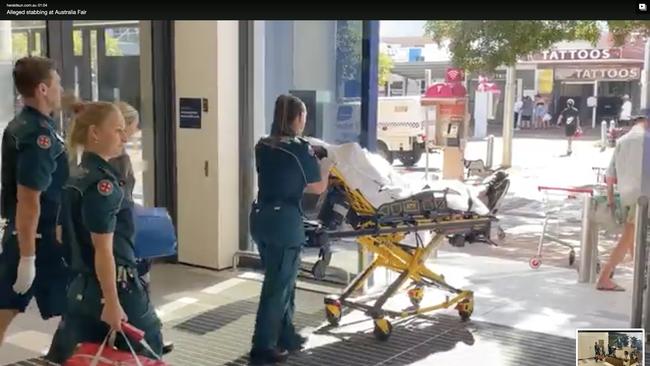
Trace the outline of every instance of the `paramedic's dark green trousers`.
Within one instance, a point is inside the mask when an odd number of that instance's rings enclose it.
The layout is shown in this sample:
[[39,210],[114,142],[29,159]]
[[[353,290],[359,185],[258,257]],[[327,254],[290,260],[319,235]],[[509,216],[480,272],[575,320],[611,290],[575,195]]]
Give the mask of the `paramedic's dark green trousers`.
[[295,292],[295,284],[300,262],[301,246],[280,246],[259,242],[258,246],[265,274],[256,321],[253,339],[253,350],[269,350],[277,347],[285,348],[295,339],[296,333],[293,323]]

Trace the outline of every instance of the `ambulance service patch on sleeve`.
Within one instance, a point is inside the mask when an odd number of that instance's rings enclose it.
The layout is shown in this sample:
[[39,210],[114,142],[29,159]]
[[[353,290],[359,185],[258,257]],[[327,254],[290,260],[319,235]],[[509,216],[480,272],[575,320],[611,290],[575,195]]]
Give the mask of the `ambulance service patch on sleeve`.
[[102,180],[97,184],[98,191],[101,195],[106,196],[110,195],[112,193],[113,189],[113,184],[108,180]]
[[45,149],[49,149],[51,146],[51,142],[50,138],[46,135],[40,135],[37,139],[37,144],[40,148]]

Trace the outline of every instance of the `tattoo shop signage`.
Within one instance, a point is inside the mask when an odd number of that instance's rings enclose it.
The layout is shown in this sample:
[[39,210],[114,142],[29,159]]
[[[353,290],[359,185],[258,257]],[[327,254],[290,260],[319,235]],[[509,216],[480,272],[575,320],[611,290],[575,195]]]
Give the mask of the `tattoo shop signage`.
[[567,49],[547,50],[529,57],[529,61],[571,61],[600,60],[621,59],[621,48],[609,48],[607,49]]
[[640,79],[641,73],[641,69],[637,67],[605,68],[594,67],[592,68],[555,68],[555,79],[558,80],[574,81],[585,80],[631,80]]

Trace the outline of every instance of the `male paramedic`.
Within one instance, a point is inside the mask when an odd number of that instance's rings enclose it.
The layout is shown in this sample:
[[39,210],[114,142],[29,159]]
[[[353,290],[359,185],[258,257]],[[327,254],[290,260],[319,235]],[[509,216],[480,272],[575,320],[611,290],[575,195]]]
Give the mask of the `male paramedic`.
[[[62,90],[60,77],[50,59],[38,57],[26,57],[18,60],[13,71],[15,86],[23,101],[24,107],[5,129],[2,139],[1,197],[0,204],[2,216],[7,222],[2,241],[2,252],[0,256],[0,345],[10,324],[17,314],[24,311],[34,296],[43,319],[59,316],[64,312],[69,274],[64,257],[64,250],[56,235],[62,188],[68,176],[68,165],[63,140],[56,131],[52,114],[60,108]],[[62,334],[58,328],[47,356],[48,360],[57,360],[57,346]]]
[[604,267],[602,268],[596,285],[598,290],[605,291],[624,291],[624,289],[611,280],[610,276],[615,267],[624,259],[627,252],[632,252],[634,243],[635,219],[636,203],[641,194],[642,169],[644,149],[644,139],[648,126],[647,110],[644,115],[633,118],[635,124],[629,132],[621,137],[618,141],[607,172],[608,202],[610,209],[614,212],[616,205],[614,191],[615,185],[620,195],[620,207],[625,221],[623,233]]

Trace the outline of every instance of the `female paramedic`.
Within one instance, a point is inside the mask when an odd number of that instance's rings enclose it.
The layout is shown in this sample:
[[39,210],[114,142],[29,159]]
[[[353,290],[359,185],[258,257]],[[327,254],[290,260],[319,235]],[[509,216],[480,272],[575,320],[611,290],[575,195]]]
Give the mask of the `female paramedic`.
[[[120,155],[111,159],[109,163],[119,174],[119,178],[121,179],[122,187],[125,196],[124,199],[132,202],[135,208],[135,203],[133,199],[133,192],[136,181],[131,159],[124,147]],[[139,119],[139,112],[132,106],[125,102],[118,102],[116,105],[124,118],[126,127],[125,132],[127,140],[133,136],[138,131]],[[138,271],[145,282],[149,282],[150,261],[145,259],[138,259],[137,264]]]
[[[62,208],[63,240],[71,246],[73,271],[78,274],[71,282],[68,292],[68,305],[65,322],[70,334],[74,334],[74,345],[80,342],[102,342],[111,328],[119,331],[124,320],[145,332],[145,340],[159,356],[162,350],[161,323],[149,299],[145,285],[137,272],[133,240],[134,235],[133,204],[125,195],[118,173],[109,163],[111,159],[121,155],[126,138],[126,128],[124,119],[116,105],[106,102],[86,103],[72,123],[69,139],[72,150],[81,145],[83,152],[80,165],[71,171],[70,178],[65,188]],[[118,338],[118,347],[128,350],[122,340]],[[136,351],[145,353],[141,348]]]
[[297,97],[282,94],[276,101],[270,137],[262,138],[255,147],[256,167],[258,175],[258,201],[252,205],[250,216],[252,238],[257,244],[265,273],[250,354],[251,363],[257,364],[281,362],[287,359],[289,352],[300,351],[306,340],[297,333],[293,325],[295,283],[299,267],[301,246],[306,240],[303,226],[301,203],[303,192],[322,194],[326,189],[330,164],[320,163],[317,157],[327,155],[321,149],[317,155],[308,142],[300,138],[305,127],[307,110],[303,102]]

